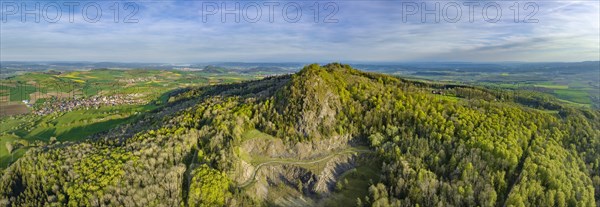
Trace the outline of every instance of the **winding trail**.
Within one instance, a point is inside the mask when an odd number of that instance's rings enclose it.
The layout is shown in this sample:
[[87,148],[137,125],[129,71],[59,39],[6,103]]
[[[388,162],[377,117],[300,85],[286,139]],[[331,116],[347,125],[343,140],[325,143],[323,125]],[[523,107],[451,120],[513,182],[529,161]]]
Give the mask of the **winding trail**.
[[304,161],[300,160],[298,161],[282,160],[284,159],[278,160],[273,160],[264,162],[257,165],[252,173],[252,174],[249,179],[242,183],[238,185],[238,188],[243,188],[249,185],[255,180],[256,174],[260,168],[266,165],[277,164],[291,164],[298,165],[311,164],[318,163],[336,156],[344,154],[365,153],[374,152],[370,150],[351,148],[336,153],[330,154],[324,157],[314,160],[308,160]]

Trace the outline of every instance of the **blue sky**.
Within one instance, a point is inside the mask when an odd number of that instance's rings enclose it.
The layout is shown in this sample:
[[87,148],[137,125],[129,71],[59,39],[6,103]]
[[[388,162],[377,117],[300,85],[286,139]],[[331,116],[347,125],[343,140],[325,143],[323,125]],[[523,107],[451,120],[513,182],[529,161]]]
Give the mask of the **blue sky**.
[[[144,1],[131,1],[136,4],[124,10],[125,2],[104,0],[100,1],[83,1],[74,9],[73,22],[69,21],[69,8],[63,2],[41,1],[2,1],[2,20],[0,26],[0,59],[5,60],[153,62],[186,63],[225,61],[265,62],[304,62],[355,61],[378,62],[427,61],[463,61],[480,62],[503,61],[583,61],[600,59],[600,1],[535,1],[529,5],[519,1],[519,23],[514,22],[515,1],[482,1],[470,12],[464,1],[403,1],[279,1],[273,10],[273,22],[269,22],[269,8],[264,1]],[[85,21],[82,8],[89,3],[96,4],[102,9],[102,15],[96,23]],[[37,11],[48,17],[40,17],[40,22],[35,22],[33,14],[26,15],[26,22],[22,22],[20,11],[24,3],[28,10],[34,10],[36,2],[40,4]],[[241,15],[239,23],[234,21],[234,15],[226,15],[226,22],[222,22],[220,14],[223,4],[232,10],[237,2],[240,6],[236,11]],[[433,14],[425,15],[426,21],[422,23],[421,14],[424,8],[432,10],[437,2],[440,22],[436,23]],[[139,9],[132,19],[137,19],[137,23],[124,23],[123,20],[135,7]],[[54,23],[50,23],[56,14],[56,9],[52,5],[61,6],[61,17]],[[114,3],[119,4],[119,23],[114,23]],[[523,23],[523,19],[537,9],[532,18],[538,23]],[[87,16],[91,19],[96,16],[94,7],[88,7]],[[319,22],[314,22],[315,4],[319,5]],[[257,4],[261,10],[259,20],[253,23],[251,19],[257,16]],[[288,22],[296,17],[298,5],[302,12],[296,22]],[[323,19],[335,9],[335,14],[327,22]],[[497,9],[490,4],[500,7],[502,14],[497,16]],[[215,4],[220,8],[212,10],[215,15],[208,15]],[[282,10],[287,4],[287,15]],[[407,11],[416,8],[414,12]]]

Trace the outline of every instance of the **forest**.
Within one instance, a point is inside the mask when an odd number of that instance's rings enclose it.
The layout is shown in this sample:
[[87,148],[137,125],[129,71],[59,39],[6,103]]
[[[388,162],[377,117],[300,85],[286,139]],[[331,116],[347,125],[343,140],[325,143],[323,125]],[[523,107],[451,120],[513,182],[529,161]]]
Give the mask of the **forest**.
[[[535,92],[515,93],[510,90],[467,85],[428,82],[357,70],[345,64],[333,63],[325,65],[310,64],[297,73],[235,83],[190,87],[180,91],[161,107],[139,115],[134,122],[125,123],[85,140],[73,141],[54,141],[32,149],[3,171],[0,180],[0,206],[262,206],[283,205],[274,195],[279,191],[306,198],[313,205],[342,205],[327,199],[342,198],[357,206],[600,206],[600,110],[562,103],[553,97]],[[321,175],[328,168],[312,164],[342,153],[349,150],[364,154],[371,160],[369,172],[357,160],[340,165],[342,158],[335,160],[337,173]],[[355,193],[342,196],[344,189],[357,189]],[[279,145],[260,145],[262,139]],[[274,159],[279,163],[289,163],[278,169]],[[330,187],[318,188],[323,181]],[[255,189],[267,191],[264,196]]]

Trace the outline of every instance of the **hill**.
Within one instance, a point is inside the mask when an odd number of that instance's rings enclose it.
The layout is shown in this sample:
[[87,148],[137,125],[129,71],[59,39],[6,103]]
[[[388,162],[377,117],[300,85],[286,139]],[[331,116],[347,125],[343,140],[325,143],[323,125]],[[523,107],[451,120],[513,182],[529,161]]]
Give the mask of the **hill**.
[[242,71],[242,73],[253,74],[281,74],[290,73],[290,70],[287,70],[281,67],[269,66],[258,66],[260,67],[255,67],[247,69]]
[[229,69],[222,67],[210,65],[207,66],[206,65],[202,71],[206,73],[218,73],[216,74],[222,73],[226,73]]
[[166,106],[140,116],[136,122],[120,126],[89,140],[78,142],[59,142],[32,150],[3,172],[0,182],[0,202],[5,205],[24,206],[64,205],[153,206],[199,205],[216,206],[307,205],[324,206],[347,205],[391,206],[596,206],[600,198],[600,112],[585,108],[575,108],[539,94],[519,94],[464,85],[451,85],[407,80],[387,75],[363,72],[341,64],[334,63],[322,66],[310,64],[296,74],[265,78],[257,81],[191,88],[173,97]]

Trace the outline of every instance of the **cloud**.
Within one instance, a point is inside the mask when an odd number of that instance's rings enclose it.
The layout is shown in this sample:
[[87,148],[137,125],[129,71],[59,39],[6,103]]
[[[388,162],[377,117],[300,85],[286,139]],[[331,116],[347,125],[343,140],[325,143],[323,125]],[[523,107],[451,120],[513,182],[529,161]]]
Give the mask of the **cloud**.
[[[63,60],[169,62],[180,63],[219,61],[296,61],[315,62],[338,61],[569,61],[598,60],[600,56],[600,35],[599,8],[597,2],[553,1],[536,3],[538,10],[533,17],[539,23],[521,23],[525,17],[534,7],[525,8],[524,2],[520,3],[519,23],[514,22],[514,10],[510,9],[514,2],[497,2],[502,10],[501,20],[495,23],[486,22],[482,13],[483,2],[472,14],[473,22],[469,22],[469,12],[462,2],[439,1],[441,11],[451,2],[461,6],[461,21],[449,24],[442,16],[439,23],[434,23],[432,15],[426,16],[429,21],[422,23],[420,13],[406,16],[402,2],[390,1],[338,1],[328,5],[321,1],[280,2],[272,14],[274,22],[269,22],[268,7],[260,4],[262,11],[261,20],[255,23],[247,22],[242,16],[239,23],[232,22],[233,14],[226,15],[228,22],[222,23],[220,14],[210,15],[205,23],[202,18],[203,1],[141,1],[136,3],[139,9],[134,18],[139,19],[139,23],[124,23],[123,19],[133,10],[123,10],[124,3],[120,2],[119,22],[115,23],[111,2],[101,2],[103,13],[101,21],[94,23],[86,22],[80,12],[76,12],[74,23],[70,23],[64,14],[58,23],[48,23],[43,20],[39,23],[31,22],[21,23],[19,15],[13,15],[0,25],[1,60]],[[296,10],[292,6],[288,6],[288,16],[282,9],[285,5],[299,5],[302,10],[300,21],[294,23],[288,22]],[[217,6],[224,2],[230,9],[235,7],[235,1],[217,2]],[[315,24],[315,3],[319,3],[319,15]],[[338,23],[323,23],[328,15]],[[426,6],[430,10],[436,2],[428,1]],[[253,17],[257,14],[248,9],[247,15]],[[240,9],[249,3],[240,1]],[[496,14],[491,12],[487,15],[492,17]]]

